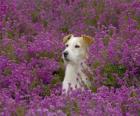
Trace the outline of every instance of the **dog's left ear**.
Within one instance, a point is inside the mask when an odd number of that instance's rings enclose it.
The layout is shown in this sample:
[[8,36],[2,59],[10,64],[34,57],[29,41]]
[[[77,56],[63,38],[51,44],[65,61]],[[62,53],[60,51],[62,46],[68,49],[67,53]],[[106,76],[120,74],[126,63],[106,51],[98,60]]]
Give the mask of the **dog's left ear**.
[[93,44],[94,41],[92,37],[86,35],[82,35],[83,39],[86,43],[86,44],[90,46],[92,44]]
[[74,35],[70,34],[66,36],[63,38],[63,43],[65,43]]

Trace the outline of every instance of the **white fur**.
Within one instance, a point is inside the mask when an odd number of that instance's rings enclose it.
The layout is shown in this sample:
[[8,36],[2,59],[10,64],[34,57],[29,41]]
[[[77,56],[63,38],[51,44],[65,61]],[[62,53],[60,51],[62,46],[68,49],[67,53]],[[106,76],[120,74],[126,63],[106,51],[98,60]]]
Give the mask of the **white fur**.
[[[73,91],[74,90],[77,88],[79,88],[83,89],[85,84],[88,88],[90,85],[90,83],[87,76],[86,75],[83,71],[83,67],[85,70],[87,67],[84,62],[86,60],[87,56],[87,47],[88,47],[84,42],[82,37],[76,37],[72,36],[65,44],[66,44],[66,47],[68,44],[68,47],[65,48],[64,52],[68,51],[67,52],[69,53],[67,59],[63,56],[65,55],[62,56],[64,61],[66,65],[65,75],[62,86],[63,91],[66,93],[68,92],[69,88],[70,87],[71,87]],[[76,45],[80,46],[79,48],[75,48]],[[84,82],[84,86],[83,84]]]

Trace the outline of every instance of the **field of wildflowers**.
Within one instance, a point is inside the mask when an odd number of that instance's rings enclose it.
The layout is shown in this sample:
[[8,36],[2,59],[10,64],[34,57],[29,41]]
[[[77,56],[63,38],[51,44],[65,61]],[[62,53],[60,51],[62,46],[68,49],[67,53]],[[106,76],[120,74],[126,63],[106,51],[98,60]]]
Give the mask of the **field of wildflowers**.
[[[140,0],[0,0],[0,116],[139,116],[140,114]],[[79,91],[81,90],[73,91],[69,96],[61,95],[61,86],[64,75],[64,65],[61,57],[61,53],[64,47],[62,42],[62,38],[69,33],[73,33],[75,35],[85,34],[94,37],[95,41],[90,50],[90,56],[88,62],[93,73],[92,77],[93,85],[92,90]]]

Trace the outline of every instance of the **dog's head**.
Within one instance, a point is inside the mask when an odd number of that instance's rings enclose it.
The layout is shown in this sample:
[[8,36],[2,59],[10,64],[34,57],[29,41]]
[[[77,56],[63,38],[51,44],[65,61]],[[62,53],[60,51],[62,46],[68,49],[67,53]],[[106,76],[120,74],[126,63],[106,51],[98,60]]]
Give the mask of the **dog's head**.
[[89,36],[83,35],[80,37],[75,37],[75,36],[71,34],[69,35],[68,35],[63,38],[63,42],[65,43],[65,51],[64,49],[63,54],[62,56],[65,63],[72,63],[76,64],[82,61],[87,58],[88,54],[88,47],[93,43],[93,39]]

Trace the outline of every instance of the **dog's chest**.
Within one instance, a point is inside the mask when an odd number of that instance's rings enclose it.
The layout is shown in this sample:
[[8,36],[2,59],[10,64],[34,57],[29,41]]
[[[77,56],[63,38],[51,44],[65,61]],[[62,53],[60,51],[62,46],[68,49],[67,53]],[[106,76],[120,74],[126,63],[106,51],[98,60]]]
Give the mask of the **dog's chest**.
[[87,78],[85,74],[83,72],[81,66],[79,66],[67,65],[64,79],[63,84],[63,89],[65,89],[67,91],[69,87],[69,86],[73,88],[73,89],[78,88],[82,88],[83,86],[83,81],[86,85],[87,83]]

